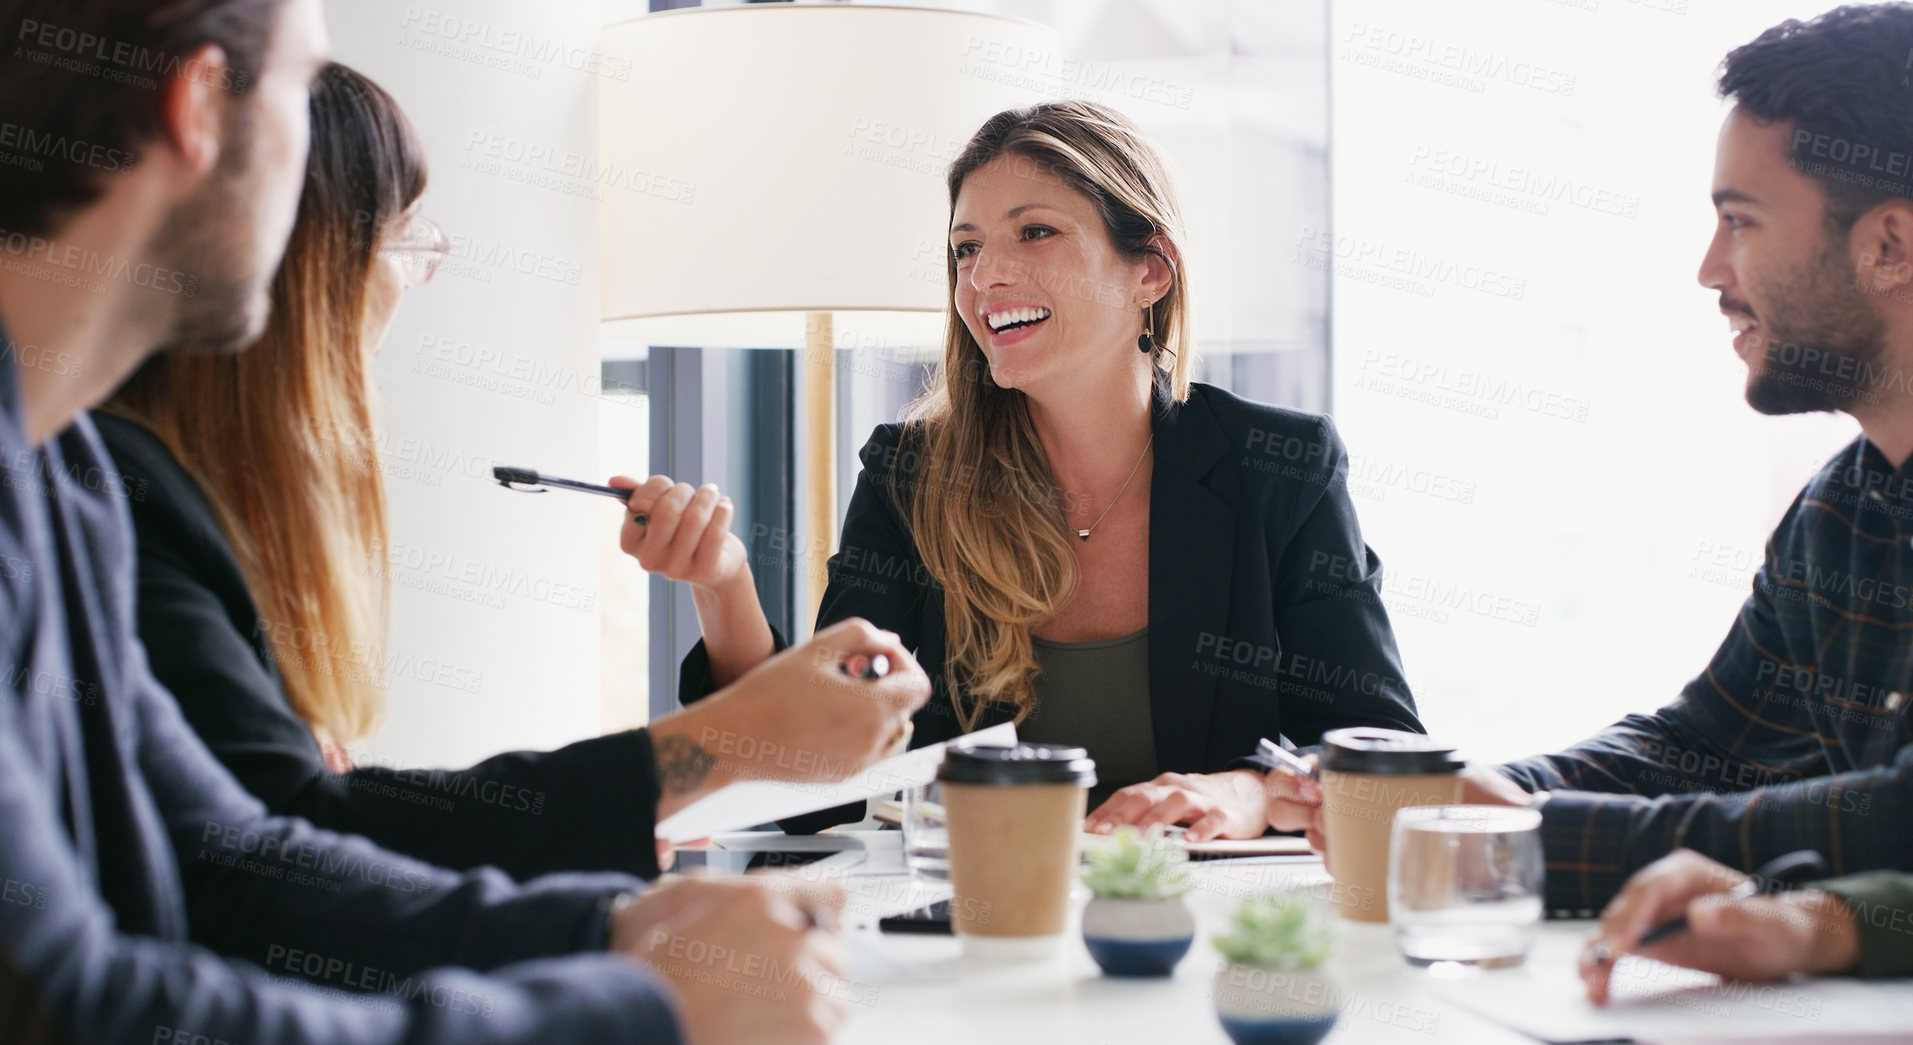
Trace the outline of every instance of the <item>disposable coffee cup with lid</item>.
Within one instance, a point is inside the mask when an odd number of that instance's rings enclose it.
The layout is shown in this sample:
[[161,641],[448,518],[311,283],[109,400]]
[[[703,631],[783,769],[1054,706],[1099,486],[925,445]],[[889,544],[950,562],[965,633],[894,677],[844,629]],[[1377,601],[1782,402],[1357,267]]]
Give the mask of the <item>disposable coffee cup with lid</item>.
[[1096,782],[1094,762],[1083,748],[1020,743],[1009,747],[950,747],[938,771],[948,827],[953,930],[962,938],[966,956],[1015,961],[1045,958],[1059,952],[1066,924],[1088,789]]
[[1377,727],[1348,727],[1329,731],[1324,734],[1319,759],[1319,770],[1347,773],[1402,775],[1437,775],[1459,773],[1467,765],[1456,747],[1426,735]]
[[1467,764],[1454,746],[1421,734],[1375,727],[1353,727],[1328,731],[1323,736],[1319,767],[1328,868],[1336,884],[1330,904],[1342,917],[1363,922],[1388,922],[1387,892],[1391,831],[1397,809],[1457,804],[1461,796],[1460,772]]
[[1096,783],[1094,762],[1083,748],[1021,743],[1011,746],[949,746],[938,772],[938,779],[946,783],[989,785],[1053,784],[1074,784],[1087,789]]

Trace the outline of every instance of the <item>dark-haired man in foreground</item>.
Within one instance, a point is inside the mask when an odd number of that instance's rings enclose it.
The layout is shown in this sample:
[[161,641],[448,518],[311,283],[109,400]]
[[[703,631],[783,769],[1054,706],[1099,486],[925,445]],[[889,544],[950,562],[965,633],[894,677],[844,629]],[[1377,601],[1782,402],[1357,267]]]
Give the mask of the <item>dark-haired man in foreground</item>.
[[[1913,87],[1903,81],[1913,46],[1913,4],[1841,7],[1806,23],[1783,22],[1726,57],[1720,92],[1735,103],[1720,133],[1712,194],[1718,226],[1698,272],[1734,331],[1733,347],[1749,368],[1746,399],[1763,414],[1845,411],[1864,432],[1807,484],[1779,525],[1740,616],[1705,672],[1656,713],[1634,715],[1566,751],[1467,772],[1464,801],[1540,807],[1550,908],[1592,912],[1611,901],[1630,874],[1683,847],[1745,873],[1796,849],[1818,850],[1836,876],[1879,869],[1913,870],[1913,726],[1907,706],[1913,691],[1913,272]],[[1308,823],[1314,793],[1279,768],[1269,773],[1270,823],[1286,829]],[[1605,942],[1605,959],[1633,947],[1654,907],[1631,902]],[[1906,900],[1878,878],[1827,886],[1869,911]],[[1323,846],[1318,815],[1310,838]]]
[[[134,626],[132,532],[119,480],[84,412],[158,348],[230,352],[257,338],[304,175],[309,87],[325,56],[319,0],[0,0],[0,31],[14,52],[0,64],[0,117],[7,140],[29,151],[0,166],[0,872],[0,1043],[274,1043],[411,1043],[813,1043],[843,1019],[840,973],[830,896],[745,882],[674,882],[649,891],[617,875],[553,876],[519,887],[494,870],[455,875],[294,820],[272,818],[212,759],[149,672]],[[853,644],[909,665],[908,656],[863,624]],[[928,693],[920,671],[902,685]]]

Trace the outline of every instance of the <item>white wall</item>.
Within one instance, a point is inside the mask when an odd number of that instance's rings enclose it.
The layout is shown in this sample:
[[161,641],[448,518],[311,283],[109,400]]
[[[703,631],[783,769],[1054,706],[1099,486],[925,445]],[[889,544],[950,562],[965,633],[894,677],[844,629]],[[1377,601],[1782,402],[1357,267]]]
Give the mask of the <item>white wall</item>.
[[[1845,417],[1766,419],[1748,409],[1716,295],[1694,281],[1715,218],[1709,200],[1715,136],[1725,110],[1714,94],[1715,70],[1725,53],[1785,17],[1808,17],[1831,5],[1813,0],[1336,0],[1332,44],[1335,230],[1332,243],[1300,230],[1279,247],[1295,264],[1334,264],[1335,415],[1356,459],[1356,505],[1391,574],[1389,603],[1427,725],[1488,758],[1512,757],[1573,742],[1629,711],[1657,708],[1704,668],[1745,597],[1771,528],[1809,473],[1857,430]],[[1534,409],[1498,400],[1507,385],[1544,396]]]
[[620,510],[602,498],[507,493],[489,479],[494,462],[593,479],[598,466],[596,207],[589,165],[596,141],[596,77],[609,73],[594,58],[600,11],[595,0],[529,4],[508,0],[326,0],[335,56],[392,91],[427,141],[433,175],[422,208],[454,237],[456,252],[433,284],[409,293],[378,363],[393,528],[390,711],[386,730],[356,753],[365,759],[408,765],[463,764],[503,749],[553,746],[599,732],[599,551],[614,538]]
[[[1266,248],[1285,265],[1335,265],[1335,413],[1357,461],[1356,503],[1395,580],[1388,598],[1428,724],[1491,758],[1572,742],[1628,710],[1657,707],[1698,671],[1730,624],[1771,526],[1813,465],[1853,433],[1844,418],[1762,419],[1748,410],[1713,297],[1692,281],[1713,218],[1706,199],[1720,109],[1712,74],[1723,53],[1782,17],[1817,13],[1814,0],[1336,0],[1332,37],[1335,239],[1289,228]],[[549,746],[599,731],[597,613],[561,604],[599,600],[599,553],[616,525],[615,505],[505,494],[485,477],[494,460],[590,476],[597,462],[595,205],[587,172],[595,142],[593,72],[567,68],[566,59],[589,60],[601,18],[642,12],[640,0],[529,5],[508,0],[326,0],[337,53],[393,90],[426,135],[435,170],[425,209],[460,239],[461,263],[407,301],[380,360],[397,551],[391,723],[366,754],[409,764],[463,762],[506,747]],[[1480,399],[1482,381],[1553,395],[1565,416]],[[436,361],[426,337],[486,356],[483,364]],[[1585,205],[1537,189],[1548,177],[1570,181]],[[1104,5],[1066,2],[1046,12],[1058,23]],[[428,666],[450,665],[452,686],[424,680]],[[1475,64],[1459,73],[1430,54]],[[1510,194],[1494,177],[1526,184]]]

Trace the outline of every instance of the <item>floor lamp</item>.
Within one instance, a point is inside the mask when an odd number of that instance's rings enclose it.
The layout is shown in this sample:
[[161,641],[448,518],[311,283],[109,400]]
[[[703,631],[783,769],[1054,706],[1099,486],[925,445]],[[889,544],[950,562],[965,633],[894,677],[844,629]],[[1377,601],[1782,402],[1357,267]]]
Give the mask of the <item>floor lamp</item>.
[[940,345],[946,293],[947,166],[972,133],[994,112],[1040,100],[1042,70],[1054,67],[1059,41],[1053,30],[1036,23],[976,13],[844,3],[776,4],[686,9],[647,15],[606,27],[602,49],[629,78],[606,77],[600,97],[601,155],[593,159],[603,191],[600,234],[603,321],[613,336],[648,344],[803,349],[806,395],[801,410],[805,492],[807,631],[821,600],[827,559],[836,546],[835,359],[839,323],[882,333],[880,344]]

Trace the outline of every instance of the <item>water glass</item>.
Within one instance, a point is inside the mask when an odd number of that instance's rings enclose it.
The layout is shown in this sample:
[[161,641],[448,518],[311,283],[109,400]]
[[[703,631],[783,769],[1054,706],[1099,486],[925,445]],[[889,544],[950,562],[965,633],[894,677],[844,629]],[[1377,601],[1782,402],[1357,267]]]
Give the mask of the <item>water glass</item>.
[[1525,960],[1543,912],[1543,863],[1539,811],[1525,808],[1456,805],[1401,808],[1394,816],[1391,839],[1387,902],[1400,953],[1413,965],[1453,962],[1488,968],[1514,966]]
[[933,780],[926,784],[905,788],[902,793],[902,831],[905,864],[913,876],[938,880],[949,880],[948,830],[942,799],[942,784]]

